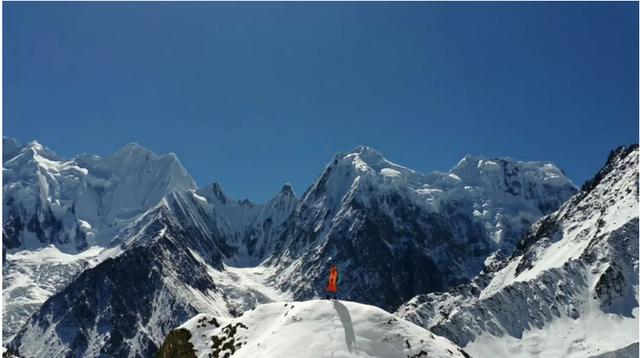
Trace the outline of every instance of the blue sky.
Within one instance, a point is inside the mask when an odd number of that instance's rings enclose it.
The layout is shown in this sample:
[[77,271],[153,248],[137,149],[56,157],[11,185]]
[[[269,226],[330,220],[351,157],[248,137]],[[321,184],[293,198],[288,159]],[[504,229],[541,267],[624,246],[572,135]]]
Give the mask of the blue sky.
[[84,151],[105,156],[134,140],[158,153],[174,152],[201,186],[217,180],[232,197],[261,201],[278,191],[284,182],[290,182],[300,195],[337,152],[347,151],[359,144],[372,145],[393,161],[419,171],[449,170],[465,153],[512,157],[521,160],[547,160],[557,163],[578,185],[594,174],[613,147],[638,142],[638,3],[71,3],[8,3],[4,3],[3,133],[23,141],[37,140],[67,158]]

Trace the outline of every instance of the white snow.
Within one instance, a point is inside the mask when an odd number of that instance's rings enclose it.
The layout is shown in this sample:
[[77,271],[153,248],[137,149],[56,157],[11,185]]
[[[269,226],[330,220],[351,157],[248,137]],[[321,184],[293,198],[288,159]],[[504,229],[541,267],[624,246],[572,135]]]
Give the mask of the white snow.
[[90,230],[92,228],[90,224],[86,221],[78,219],[79,225],[80,223],[80,228],[86,231]]
[[273,302],[282,301],[286,301],[292,298],[290,293],[284,293],[274,288],[268,280],[269,277],[273,277],[275,273],[273,268],[264,266],[248,267],[235,267],[224,265],[224,270],[212,274],[216,283],[222,286],[233,286],[238,289],[249,291],[256,291]]
[[253,267],[234,267],[225,264],[223,270],[217,270],[207,265],[204,259],[197,252],[190,250],[191,254],[201,263],[207,266],[208,270],[208,274],[212,277],[218,289],[224,292],[225,300],[223,311],[228,312],[233,311],[239,313],[252,308],[258,303],[265,303],[281,301],[286,301],[291,299],[291,294],[277,290],[269,280],[275,273],[273,267],[266,267],[261,265]]
[[[437,336],[426,330],[376,307],[345,301],[311,300],[311,301],[263,304],[237,318],[232,319],[216,317],[204,314],[198,315],[181,326],[192,332],[191,342],[197,351],[197,356],[201,358],[208,357],[212,350],[213,336],[240,347],[233,354],[233,358],[256,357],[369,357],[404,358],[412,356],[418,357],[421,351],[429,357],[464,357],[458,347],[445,338]],[[236,331],[235,335],[230,334],[229,327],[235,327]],[[221,326],[215,327],[212,320],[213,318]]]
[[43,156],[39,155],[39,153],[34,150],[34,160],[44,169],[51,172],[58,173],[62,172],[66,170],[74,170],[78,172],[83,175],[88,175],[88,170],[75,165],[74,161],[56,161],[48,159]]
[[548,357],[582,358],[616,350],[638,341],[639,332],[638,325],[638,308],[636,307],[633,312],[634,317],[627,317],[595,311],[587,313],[576,319],[565,317],[554,320],[541,329],[533,327],[523,333],[522,340],[506,335],[499,337],[488,334],[482,335],[463,349],[476,358],[505,357],[539,358]]
[[3,343],[8,342],[19,327],[34,312],[51,296],[67,284],[72,277],[81,270],[86,263],[96,258],[102,252],[102,248],[94,246],[78,254],[69,254],[62,252],[52,245],[41,249],[32,251],[26,250],[7,255],[3,268]]
[[394,169],[390,168],[384,168],[380,170],[380,172],[383,176],[388,177],[394,178],[395,177],[400,177],[401,175],[402,174],[398,171]]

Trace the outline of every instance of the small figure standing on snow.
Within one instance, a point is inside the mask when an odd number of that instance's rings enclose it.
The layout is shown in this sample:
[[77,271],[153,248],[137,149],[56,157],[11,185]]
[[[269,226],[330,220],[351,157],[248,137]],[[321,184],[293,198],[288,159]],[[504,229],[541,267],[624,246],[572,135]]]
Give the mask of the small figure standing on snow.
[[[326,289],[326,291],[333,294],[333,299],[337,299],[337,285],[339,282],[339,274],[336,265],[334,265],[336,264],[332,265],[330,269],[328,285]],[[326,297],[329,298],[329,295]]]

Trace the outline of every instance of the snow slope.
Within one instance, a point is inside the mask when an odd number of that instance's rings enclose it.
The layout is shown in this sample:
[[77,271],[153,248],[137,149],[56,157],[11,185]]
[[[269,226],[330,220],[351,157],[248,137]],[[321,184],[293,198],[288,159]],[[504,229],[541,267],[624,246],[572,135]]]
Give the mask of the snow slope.
[[310,301],[263,304],[237,318],[222,318],[206,314],[200,314],[189,320],[169,335],[160,351],[159,357],[168,357],[176,349],[174,340],[188,331],[189,340],[183,344],[195,353],[197,357],[310,357],[403,357],[463,357],[468,356],[451,342],[411,323],[396,317],[376,307],[345,301],[312,300]]
[[57,292],[71,281],[75,273],[79,272],[87,262],[97,257],[103,248],[98,247],[92,247],[79,254],[68,254],[60,251],[52,245],[44,248],[32,251],[24,250],[12,254],[8,254],[3,265],[3,344],[7,343],[12,339],[14,334],[26,320],[28,316],[34,312],[52,295]]
[[520,243],[511,257],[505,260],[491,260],[485,270],[472,283],[441,294],[419,295],[398,309],[399,315],[449,338],[462,346],[476,357],[520,356],[525,357],[545,357],[549,356],[584,357],[618,350],[638,342],[638,180],[638,146],[613,150],[603,169],[573,197],[558,210],[535,223]]

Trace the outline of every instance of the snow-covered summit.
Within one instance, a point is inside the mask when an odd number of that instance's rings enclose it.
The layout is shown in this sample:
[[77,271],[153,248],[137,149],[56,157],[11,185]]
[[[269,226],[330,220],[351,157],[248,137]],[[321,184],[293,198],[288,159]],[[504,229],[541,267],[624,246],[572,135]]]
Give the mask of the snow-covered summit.
[[4,209],[3,214],[3,228],[7,234],[4,247],[11,249],[23,248],[32,249],[54,244],[63,250],[71,252],[81,250],[93,244],[105,245],[122,224],[158,204],[163,197],[173,191],[183,191],[196,188],[196,184],[173,154],[158,155],[137,144],[129,144],[111,156],[101,158],[97,156],[81,155],[69,160],[60,157],[49,149],[34,141],[24,145],[13,139],[4,137],[3,142],[4,149],[3,176]]
[[[350,170],[355,170],[357,175],[367,175],[371,177],[377,177],[380,179],[389,179],[402,180],[410,185],[421,180],[422,175],[410,169],[389,161],[377,150],[368,146],[360,145],[350,152],[337,155],[334,162],[335,170],[339,173]],[[331,168],[331,163],[328,167]]]
[[429,174],[428,186],[441,186],[449,188],[458,188],[467,190],[475,188],[481,188],[486,191],[501,192],[514,196],[536,201],[537,205],[541,212],[545,214],[549,213],[559,206],[563,200],[557,201],[558,197],[566,199],[566,195],[571,195],[576,192],[576,186],[555,164],[548,162],[532,161],[528,162],[518,161],[508,157],[498,158],[489,158],[482,156],[467,155],[447,173],[437,172]]
[[119,157],[134,156],[152,154],[152,151],[144,147],[136,142],[132,142],[127,144],[115,152],[113,156]]
[[508,177],[519,176],[524,176],[531,180],[538,179],[549,185],[563,185],[569,183],[573,184],[556,165],[549,162],[533,161],[525,162],[515,160],[509,157],[495,158],[491,159],[484,156],[477,156],[467,155],[449,172],[455,174],[468,183],[486,182],[487,178],[494,178],[497,176],[504,176]]
[[322,189],[329,201],[335,204],[349,192],[374,186],[379,189],[402,189],[409,195],[415,196],[428,207],[433,210],[440,210],[439,205],[442,201],[463,199],[473,197],[477,201],[479,196],[491,197],[492,201],[498,202],[500,206],[509,207],[509,211],[530,211],[535,208],[514,208],[526,200],[532,203],[540,213],[547,214],[557,208],[565,200],[577,191],[575,184],[553,163],[537,161],[518,161],[508,157],[491,159],[481,155],[467,155],[448,172],[435,171],[426,175],[389,161],[378,151],[370,147],[361,145],[348,153],[338,154],[327,166],[311,189]]
[[202,357],[222,357],[227,356],[236,358],[249,357],[386,357],[390,358],[445,357],[469,357],[466,353],[450,341],[404,320],[400,319],[377,307],[346,301],[313,300],[309,301],[263,304],[237,318],[218,317],[206,314],[197,315],[169,334],[159,352],[159,357],[171,357],[179,355]]

